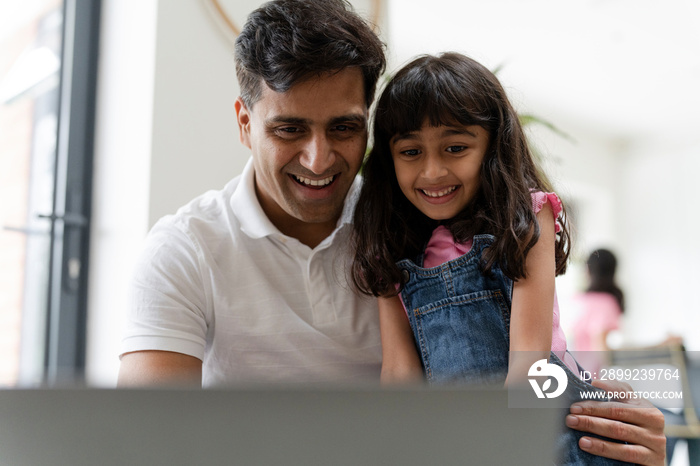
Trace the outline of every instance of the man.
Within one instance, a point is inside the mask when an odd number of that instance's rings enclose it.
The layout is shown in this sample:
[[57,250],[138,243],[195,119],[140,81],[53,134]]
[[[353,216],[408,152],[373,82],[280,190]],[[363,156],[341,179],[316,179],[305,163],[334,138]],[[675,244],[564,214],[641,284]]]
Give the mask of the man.
[[359,188],[355,180],[366,147],[368,108],[374,96],[375,85],[385,66],[383,45],[362,19],[339,2],[275,2],[251,14],[236,43],[236,65],[242,95],[235,103],[242,141],[254,153],[243,173],[220,192],[206,194],[153,227],[133,283],[131,324],[124,343],[120,383],[154,381],[154,377],[189,379],[208,386],[243,382],[311,382],[377,380],[380,368],[381,354],[376,307],[373,300],[356,295],[345,278],[353,195]]
[[[246,381],[282,383],[351,382],[379,379],[381,352],[376,302],[354,292],[348,280],[350,220],[360,181],[355,179],[366,148],[368,112],[378,79],[385,67],[383,45],[363,20],[342,0],[274,0],[252,13],[236,43],[236,63],[241,95],[235,104],[241,140],[253,154],[243,173],[219,191],[207,193],[157,223],[150,234],[133,282],[130,325],[123,343],[119,386],[167,383],[191,383],[205,387]],[[574,408],[568,422],[577,429],[627,441],[627,446],[593,438],[581,444],[586,451],[645,464],[663,464],[663,416],[655,409],[619,409],[623,404],[588,402]]]

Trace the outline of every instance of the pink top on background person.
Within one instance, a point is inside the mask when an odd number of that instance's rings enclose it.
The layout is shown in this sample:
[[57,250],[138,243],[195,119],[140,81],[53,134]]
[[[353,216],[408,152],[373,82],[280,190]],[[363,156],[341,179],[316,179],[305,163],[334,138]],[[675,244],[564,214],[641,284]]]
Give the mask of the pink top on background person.
[[[423,268],[429,268],[436,267],[448,261],[456,259],[470,251],[473,243],[471,239],[463,243],[456,243],[451,233],[446,227],[441,225],[434,230],[425,250],[423,260]],[[571,355],[566,353],[567,347],[566,338],[560,324],[560,314],[557,296],[555,291],[553,311],[552,342],[551,350],[571,369],[573,373],[579,375],[578,365]],[[545,204],[550,203],[555,221],[555,231],[559,232],[561,228],[559,218],[562,211],[562,202],[555,193],[531,192],[533,211],[537,214]]]
[[572,331],[574,347],[575,351],[603,351],[607,348],[599,346],[600,336],[607,332],[619,329],[622,312],[615,297],[609,293],[599,292],[586,292],[575,296],[573,302],[579,309],[577,321]]
[[607,358],[604,352],[608,349],[604,339],[607,332],[619,329],[622,311],[615,297],[609,293],[601,292],[585,292],[574,297],[572,304],[578,308],[578,317],[572,330],[573,344],[577,360],[583,367],[594,375],[600,375],[600,371],[607,364]]

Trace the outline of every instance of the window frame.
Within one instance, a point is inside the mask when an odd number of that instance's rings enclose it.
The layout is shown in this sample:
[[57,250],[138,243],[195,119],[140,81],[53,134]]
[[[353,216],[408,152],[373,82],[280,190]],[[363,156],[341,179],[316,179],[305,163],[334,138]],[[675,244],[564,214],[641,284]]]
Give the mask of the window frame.
[[51,223],[50,257],[48,287],[47,320],[44,375],[45,383],[50,386],[83,382],[85,377],[87,318],[87,283],[89,260],[94,143],[100,26],[101,0],[63,0],[63,23],[56,156],[53,209],[46,217]]

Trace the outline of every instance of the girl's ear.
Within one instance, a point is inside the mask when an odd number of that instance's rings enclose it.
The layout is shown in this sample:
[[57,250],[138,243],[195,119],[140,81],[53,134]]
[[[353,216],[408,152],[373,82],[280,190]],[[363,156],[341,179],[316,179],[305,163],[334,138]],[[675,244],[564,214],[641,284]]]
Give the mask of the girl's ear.
[[234,105],[237,117],[237,121],[239,129],[239,137],[242,144],[251,149],[250,138],[250,129],[251,117],[250,113],[240,96],[236,100]]

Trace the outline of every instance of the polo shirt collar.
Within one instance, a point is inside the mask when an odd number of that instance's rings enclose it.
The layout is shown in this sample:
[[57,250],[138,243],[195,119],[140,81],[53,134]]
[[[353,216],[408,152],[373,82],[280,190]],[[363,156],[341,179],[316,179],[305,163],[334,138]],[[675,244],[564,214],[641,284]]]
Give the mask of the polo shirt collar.
[[255,193],[254,182],[254,168],[252,156],[248,161],[241,175],[241,179],[232,196],[231,200],[231,204],[234,214],[237,218],[243,232],[252,238],[261,238],[270,235],[281,233],[268,218],[262,208]]
[[[268,218],[264,212],[255,193],[254,180],[254,167],[252,156],[248,161],[241,175],[240,183],[236,187],[231,199],[231,205],[243,232],[252,238],[260,238],[281,233]],[[358,175],[351,186],[345,200],[343,211],[337,225],[336,230],[345,225],[352,223],[354,209],[358,199],[362,182],[361,176]]]

